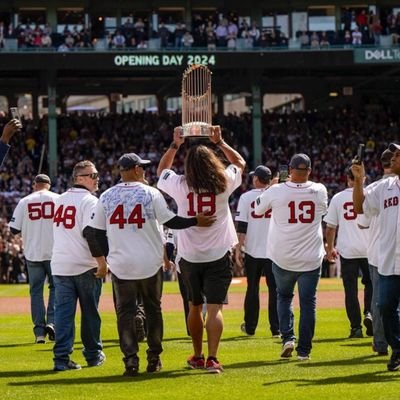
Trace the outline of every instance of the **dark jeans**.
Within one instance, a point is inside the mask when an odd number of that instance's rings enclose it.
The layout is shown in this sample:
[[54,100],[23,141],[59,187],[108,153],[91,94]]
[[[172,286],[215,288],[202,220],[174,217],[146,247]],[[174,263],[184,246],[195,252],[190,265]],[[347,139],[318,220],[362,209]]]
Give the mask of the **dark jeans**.
[[120,345],[121,350],[124,356],[123,360],[126,368],[134,366],[137,367],[139,360],[137,354],[139,350],[137,337],[135,320],[138,296],[141,296],[145,311],[147,327],[147,341],[148,347],[147,354],[147,358],[151,359],[159,356],[162,351],[163,323],[161,308],[162,282],[162,267],[154,276],[149,278],[136,280],[125,280],[119,279],[114,275],[112,275],[112,280]]
[[55,336],[55,344],[53,349],[55,365],[60,365],[67,364],[69,360],[69,356],[72,352],[75,335],[75,318],[77,303],[78,299],[81,310],[81,339],[84,347],[83,352],[84,357],[88,361],[96,360],[102,352],[102,345],[100,337],[101,320],[98,310],[98,305],[101,292],[102,281],[94,276],[95,270],[90,270],[80,275],[72,276],[53,276],[55,288],[55,323],[56,327]]
[[362,277],[362,282],[365,287],[364,290],[364,315],[371,312],[372,288],[372,283],[370,277],[368,260],[367,258],[347,259],[340,256],[341,264],[341,272],[345,293],[345,300],[346,312],[352,329],[357,329],[361,328],[361,312],[358,297],[358,282],[359,272],[361,269]]
[[180,294],[181,292],[182,301],[184,309],[185,320],[185,324],[188,336],[190,336],[190,334],[187,323],[189,312],[189,305],[188,292],[181,273],[177,274],[178,279]]
[[389,276],[379,275],[379,301],[378,305],[381,312],[383,325],[386,339],[393,352],[400,353],[400,319],[399,315],[400,287],[400,275],[391,275]]
[[277,296],[275,279],[272,270],[272,261],[268,259],[258,258],[254,258],[246,253],[245,260],[245,267],[247,279],[247,287],[244,305],[244,320],[247,334],[254,334],[258,324],[260,305],[259,293],[260,285],[260,281],[263,271],[264,273],[268,289],[268,314],[271,333],[274,335],[279,333],[279,324],[277,310]]
[[278,301],[278,310],[279,322],[283,343],[290,341],[295,341],[293,303],[294,289],[297,282],[300,307],[299,338],[298,345],[296,348],[298,355],[303,356],[309,355],[312,348],[312,340],[314,335],[316,319],[316,293],[321,271],[319,267],[311,271],[300,272],[285,270],[273,263],[273,271],[277,285]]

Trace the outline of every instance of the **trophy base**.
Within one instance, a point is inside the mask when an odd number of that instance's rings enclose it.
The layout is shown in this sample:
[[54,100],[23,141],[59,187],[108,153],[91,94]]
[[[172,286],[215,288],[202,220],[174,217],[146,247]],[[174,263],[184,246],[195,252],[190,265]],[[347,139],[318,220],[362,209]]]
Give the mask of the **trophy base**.
[[202,122],[192,122],[194,123],[189,123],[182,126],[181,135],[179,136],[184,137],[203,137],[207,138],[211,136],[212,136],[212,126],[206,123]]

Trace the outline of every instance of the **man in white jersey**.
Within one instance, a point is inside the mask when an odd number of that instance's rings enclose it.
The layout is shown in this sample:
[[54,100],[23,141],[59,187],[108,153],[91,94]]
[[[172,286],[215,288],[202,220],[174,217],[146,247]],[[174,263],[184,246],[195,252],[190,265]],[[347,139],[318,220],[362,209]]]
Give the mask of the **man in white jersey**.
[[55,288],[55,316],[56,332],[54,349],[54,371],[62,371],[82,368],[69,358],[72,353],[75,333],[75,316],[78,299],[81,311],[81,338],[83,345],[83,354],[89,367],[103,364],[105,357],[100,336],[101,321],[98,309],[98,304],[101,292],[102,280],[106,275],[107,271],[106,267],[97,267],[96,261],[91,254],[85,237],[85,233],[98,200],[92,193],[98,190],[98,173],[94,164],[89,161],[80,161],[73,168],[73,186],[59,197],[55,204],[55,213],[53,222],[54,242],[51,264]]
[[363,182],[365,174],[363,165],[353,164],[352,171],[355,178],[353,192],[353,199],[355,211],[362,214],[377,216],[380,225],[378,270],[379,276],[379,298],[378,303],[381,314],[386,339],[392,350],[392,355],[387,365],[388,371],[396,371],[400,369],[400,318],[398,310],[400,298],[400,254],[399,250],[400,236],[400,214],[399,210],[400,194],[400,144],[391,143],[388,149],[394,153],[391,162],[391,170],[395,176],[384,179],[373,187],[363,191]]
[[[156,189],[145,183],[144,169],[151,161],[142,159],[134,153],[127,153],[118,160],[122,182],[107,190],[101,195],[88,229],[87,235],[90,248],[100,267],[106,269],[108,264],[112,274],[113,289],[121,351],[125,367],[124,376],[135,376],[139,373],[138,341],[135,320],[138,296],[141,300],[145,310],[147,330],[147,372],[152,373],[160,371],[162,367],[160,356],[162,350],[163,323],[161,308],[162,282],[164,255],[164,245],[160,225],[175,229],[182,229],[192,226],[207,226],[214,222],[214,218],[201,215],[191,218],[177,217],[167,206],[162,194]],[[101,243],[106,236],[108,241],[109,251],[107,261]]]
[[[369,230],[369,239],[367,245],[367,255],[371,280],[373,286],[372,290],[371,311],[373,319],[373,342],[372,347],[374,352],[377,352],[378,355],[388,355],[388,344],[384,332],[381,314],[378,306],[379,294],[379,275],[378,271],[379,255],[379,237],[380,233],[379,218],[370,215],[360,214],[357,219],[357,223],[360,228]],[[387,149],[381,155],[381,162],[384,172],[382,180],[394,175],[391,172],[390,163],[393,153]],[[367,187],[366,190],[370,190],[380,182],[380,179]]]
[[[178,215],[187,217],[194,216],[202,212],[216,216],[217,222],[209,228],[194,227],[178,232],[178,245],[181,258],[179,265],[189,293],[189,309],[188,324],[194,351],[188,362],[189,368],[205,368],[210,372],[218,373],[224,371],[217,358],[218,348],[223,329],[222,309],[233,274],[229,252],[238,241],[229,207],[229,196],[241,183],[241,177],[245,164],[244,159],[222,139],[220,126],[213,126],[210,140],[224,155],[231,164],[226,168],[217,156],[214,151],[204,145],[196,145],[188,149],[185,159],[185,175],[177,175],[171,168],[178,149],[184,142],[184,138],[180,137],[180,128],[175,128],[173,142],[160,160],[157,173],[160,177],[157,187],[175,199],[178,207]],[[208,356],[206,361],[202,349],[204,322],[202,311],[204,294],[207,304],[207,317],[205,325],[207,333]]]
[[272,213],[267,244],[267,257],[273,261],[273,271],[277,287],[278,299],[278,314],[283,346],[281,353],[281,358],[290,358],[295,347],[294,318],[292,305],[294,294],[294,288],[297,282],[299,295],[300,309],[299,336],[298,344],[296,348],[299,360],[306,360],[310,359],[316,319],[316,291],[321,271],[321,265],[325,253],[324,249],[322,229],[322,216],[327,212],[327,191],[324,185],[308,180],[311,170],[311,159],[305,154],[299,153],[292,157],[290,163],[290,180],[283,183],[272,186],[257,198],[255,211],[259,216],[271,209]]
[[[369,268],[367,256],[367,245],[369,238],[369,232],[365,230],[361,230],[357,225],[357,214],[354,210],[352,198],[354,179],[351,169],[346,170],[347,180],[347,188],[333,196],[329,205],[327,215],[323,218],[327,225],[326,229],[327,255],[328,259],[334,259],[340,256],[341,272],[343,284],[345,292],[345,303],[346,311],[350,324],[350,333],[349,338],[359,338],[363,337],[361,322],[361,312],[358,297],[358,279],[360,271],[362,275],[362,282],[364,286],[364,318],[363,322],[366,328],[366,333],[369,337],[373,335],[373,330],[371,312],[372,286],[369,272]],[[337,241],[335,249],[335,241],[337,231]]]
[[[26,261],[29,277],[30,294],[31,304],[31,316],[34,326],[33,330],[36,343],[45,343],[46,333],[50,341],[54,341],[54,286],[50,263],[52,253],[53,241],[53,219],[55,211],[54,201],[60,196],[50,191],[51,182],[49,177],[43,173],[35,177],[33,183],[33,193],[21,199],[18,203],[15,209],[9,225],[12,233],[17,234],[21,233],[24,247],[24,254]],[[49,288],[49,296],[46,310],[43,294],[44,284],[47,277]]]
[[271,332],[273,336],[278,337],[280,336],[278,317],[277,312],[277,296],[275,279],[272,272],[272,261],[267,258],[267,249],[268,233],[271,215],[271,210],[267,210],[264,214],[259,215],[254,212],[256,198],[262,194],[262,192],[270,187],[271,177],[271,173],[270,168],[260,165],[250,174],[254,188],[251,190],[241,195],[239,199],[236,218],[237,224],[237,230],[239,243],[235,248],[235,259],[239,266],[243,268],[242,251],[242,247],[244,246],[245,257],[244,266],[246,272],[247,282],[247,287],[244,305],[244,322],[241,326],[241,331],[248,335],[254,335],[258,324],[260,307],[259,292],[260,279],[264,272],[268,289],[268,314]]

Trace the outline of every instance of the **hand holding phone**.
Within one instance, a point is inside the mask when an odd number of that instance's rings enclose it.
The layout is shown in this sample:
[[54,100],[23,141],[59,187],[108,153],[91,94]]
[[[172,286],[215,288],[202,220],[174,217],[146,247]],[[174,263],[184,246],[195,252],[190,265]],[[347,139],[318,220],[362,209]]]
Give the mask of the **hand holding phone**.
[[282,183],[287,181],[289,174],[288,169],[288,165],[279,165],[279,170],[278,168],[279,174],[279,183]]
[[355,161],[356,164],[361,165],[363,163],[364,159],[365,149],[365,145],[363,144],[359,144]]

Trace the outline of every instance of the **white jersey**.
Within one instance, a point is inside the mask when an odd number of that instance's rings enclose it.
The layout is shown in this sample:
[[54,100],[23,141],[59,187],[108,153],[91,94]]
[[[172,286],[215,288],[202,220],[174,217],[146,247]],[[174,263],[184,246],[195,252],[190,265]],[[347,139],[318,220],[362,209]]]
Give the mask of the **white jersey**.
[[354,209],[352,196],[353,192],[353,188],[348,188],[333,196],[329,205],[327,214],[324,218],[324,221],[328,224],[338,227],[336,248],[341,256],[346,259],[365,258],[367,257],[367,245],[369,238],[369,231],[365,229],[360,229],[357,224],[357,215]]
[[94,211],[98,199],[86,189],[78,187],[73,187],[59,197],[55,204],[55,214],[53,223],[54,240],[53,253],[51,261],[52,275],[71,276],[79,275],[97,267],[97,262],[92,256],[89,249],[87,241],[83,236],[83,231],[85,227],[89,225],[90,219]]
[[387,276],[392,275],[400,275],[400,214],[399,210],[400,192],[400,187],[399,176],[383,179],[376,185],[372,187],[369,186],[365,191],[365,199],[363,205],[364,213],[368,216],[378,216],[380,228],[379,238],[379,251],[378,270],[379,274]]
[[215,261],[221,258],[238,242],[232,216],[229,207],[229,197],[234,190],[241,184],[241,169],[233,165],[229,165],[225,170],[225,174],[227,181],[227,189],[223,193],[216,195],[208,193],[197,194],[189,190],[185,176],[181,175],[177,175],[174,171],[167,169],[162,171],[158,184],[158,188],[165,192],[174,199],[178,207],[178,215],[185,217],[194,217],[199,213],[204,212],[217,217],[216,221],[211,227],[199,227],[195,226],[177,232],[179,247],[179,255],[186,260],[193,263],[199,263]]
[[164,251],[162,233],[160,229],[161,225],[175,217],[174,213],[169,209],[163,196],[157,189],[139,182],[126,182],[118,184],[104,192],[100,197],[93,217],[89,225],[94,228],[106,230],[109,247],[109,252],[107,259],[110,269],[118,278],[127,280],[148,278],[156,274],[162,265]]
[[325,255],[322,230],[322,216],[327,212],[327,191],[324,185],[309,181],[305,183],[286,182],[272,186],[257,198],[255,212],[259,215],[272,208],[272,216],[269,230],[267,246],[267,257],[281,268],[287,270],[300,272],[314,270],[320,266]]
[[60,195],[47,190],[39,190],[21,199],[15,209],[9,225],[10,227],[21,231],[21,234],[24,246],[24,253],[25,257],[28,261],[37,262],[50,260],[52,255],[53,241],[53,219],[55,211],[55,207],[54,202]]
[[253,189],[241,195],[238,203],[236,219],[234,220],[247,223],[247,230],[244,243],[245,253],[255,258],[267,258],[267,246],[268,234],[271,216],[271,209],[260,215],[255,213],[255,201],[258,196],[260,196],[265,189]]

